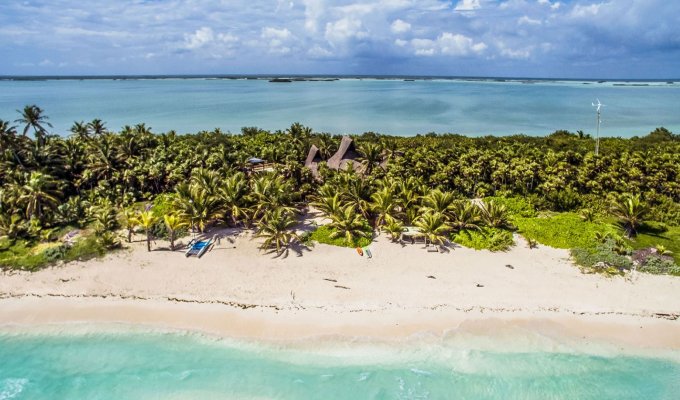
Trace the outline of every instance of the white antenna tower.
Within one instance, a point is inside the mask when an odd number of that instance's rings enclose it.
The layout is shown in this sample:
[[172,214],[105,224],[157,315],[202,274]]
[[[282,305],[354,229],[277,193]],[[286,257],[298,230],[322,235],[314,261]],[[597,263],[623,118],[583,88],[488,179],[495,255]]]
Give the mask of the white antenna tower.
[[597,104],[593,103],[591,103],[593,107],[598,107],[596,108],[597,118],[597,132],[596,137],[595,156],[599,155],[599,135],[601,120],[601,108],[605,106],[605,105],[601,103],[599,99],[595,99],[597,100]]

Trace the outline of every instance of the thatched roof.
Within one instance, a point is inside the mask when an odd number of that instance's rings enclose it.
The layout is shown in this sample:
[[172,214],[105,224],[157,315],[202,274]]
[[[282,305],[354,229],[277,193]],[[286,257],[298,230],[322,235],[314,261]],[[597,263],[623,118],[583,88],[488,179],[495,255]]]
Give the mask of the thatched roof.
[[[329,168],[334,169],[342,169],[346,168],[348,163],[353,161],[360,157],[359,153],[356,150],[355,145],[352,138],[348,136],[344,136],[339,147],[338,151],[327,161]],[[359,166],[358,162],[354,162],[355,166]]]
[[312,163],[317,163],[322,160],[321,159],[319,150],[316,145],[312,145],[309,151],[305,162],[304,165],[311,168]]
[[322,161],[321,155],[320,154],[320,150],[314,145],[312,145],[305,161],[304,166],[310,169],[314,177],[318,178],[318,163]]

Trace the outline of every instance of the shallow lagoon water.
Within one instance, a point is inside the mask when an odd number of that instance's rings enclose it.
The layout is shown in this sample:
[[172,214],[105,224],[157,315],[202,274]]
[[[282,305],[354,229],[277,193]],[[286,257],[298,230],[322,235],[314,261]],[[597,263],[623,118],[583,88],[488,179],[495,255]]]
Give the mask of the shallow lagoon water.
[[[351,343],[343,343],[343,351],[327,352],[275,345],[242,344],[190,334],[170,333],[62,333],[0,333],[0,400],[17,399],[379,399],[675,399],[680,391],[680,364],[672,360],[616,355],[607,356],[558,352],[498,352],[452,348],[445,344],[425,344],[415,352],[396,345],[391,354],[384,350],[373,352],[363,346],[353,349]],[[418,342],[408,342],[413,351]]]
[[174,130],[182,134],[217,128],[236,133],[244,126],[255,126],[271,130],[284,129],[297,120],[317,131],[337,134],[371,132],[408,136],[427,132],[468,134],[473,136],[519,134],[546,135],[560,129],[581,130],[594,135],[596,126],[595,111],[591,104],[597,97],[605,104],[601,134],[605,136],[642,136],[661,126],[676,132],[680,131],[680,83],[653,82],[644,84],[636,83],[553,81],[506,81],[426,80],[404,81],[400,79],[344,79],[327,82],[311,81],[287,83],[271,83],[266,80],[198,79],[87,79],[83,80],[0,80],[0,119],[14,121],[18,116],[16,110],[35,103],[45,110],[58,134],[66,135],[74,121],[105,120],[110,130],[143,122],[158,132]]

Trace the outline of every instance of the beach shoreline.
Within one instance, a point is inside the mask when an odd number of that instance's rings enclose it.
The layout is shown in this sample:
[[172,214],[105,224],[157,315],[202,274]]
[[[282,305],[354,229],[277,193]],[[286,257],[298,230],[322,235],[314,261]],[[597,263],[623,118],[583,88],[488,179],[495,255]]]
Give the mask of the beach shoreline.
[[518,353],[543,351],[590,354],[605,356],[629,355],[671,359],[680,363],[680,325],[678,321],[658,317],[620,314],[575,314],[568,311],[480,310],[461,311],[444,308],[436,310],[392,310],[383,312],[310,310],[243,309],[222,304],[192,303],[153,300],[98,298],[61,298],[54,296],[46,298],[32,297],[0,299],[0,334],[168,333],[197,335],[249,345],[254,344],[320,352],[339,347],[376,348],[396,346],[446,345],[471,350]]
[[566,251],[543,246],[532,250],[518,237],[518,244],[508,252],[498,253],[455,247],[447,253],[429,253],[418,245],[397,245],[380,235],[372,244],[373,258],[360,257],[351,249],[317,244],[312,250],[277,258],[258,250],[259,242],[246,232],[225,230],[221,242],[201,259],[187,258],[180,252],[166,251],[163,241],[156,244],[157,251],[147,252],[143,241],[135,241],[129,248],[97,260],[78,262],[33,272],[0,272],[0,332],[37,332],[53,329],[93,329],[104,326],[191,332],[239,340],[281,343],[294,347],[311,343],[373,341],[390,343],[414,340],[459,341],[461,346],[479,345],[483,349],[527,351],[534,349],[616,353],[651,354],[679,359],[680,349],[680,278],[639,274],[623,278],[582,274],[571,262]]

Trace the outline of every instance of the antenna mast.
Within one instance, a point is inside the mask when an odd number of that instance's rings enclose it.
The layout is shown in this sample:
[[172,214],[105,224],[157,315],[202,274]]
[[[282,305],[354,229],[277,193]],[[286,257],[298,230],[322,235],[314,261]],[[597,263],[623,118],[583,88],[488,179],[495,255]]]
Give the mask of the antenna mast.
[[601,103],[599,99],[597,99],[597,104],[591,102],[592,106],[597,107],[596,111],[597,115],[597,131],[596,136],[595,155],[598,156],[599,154],[599,135],[601,120],[601,108],[605,105]]

